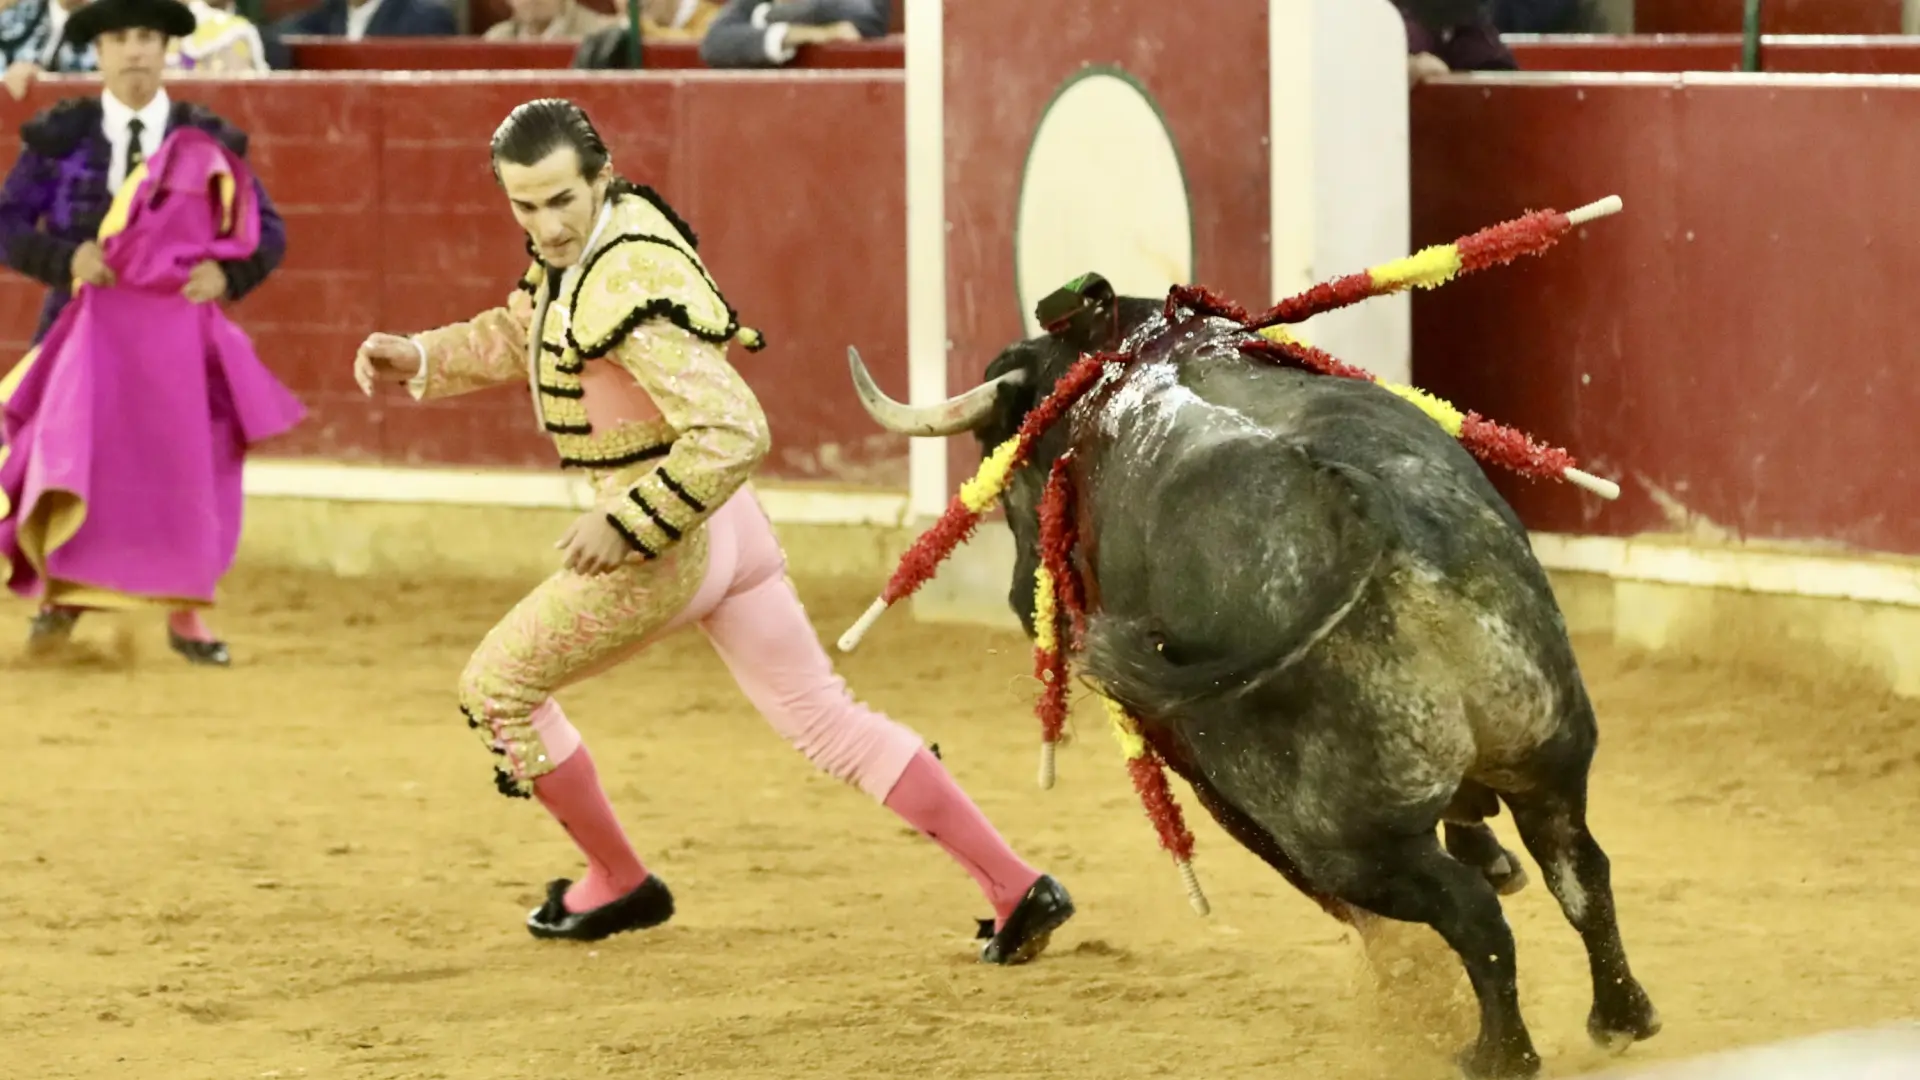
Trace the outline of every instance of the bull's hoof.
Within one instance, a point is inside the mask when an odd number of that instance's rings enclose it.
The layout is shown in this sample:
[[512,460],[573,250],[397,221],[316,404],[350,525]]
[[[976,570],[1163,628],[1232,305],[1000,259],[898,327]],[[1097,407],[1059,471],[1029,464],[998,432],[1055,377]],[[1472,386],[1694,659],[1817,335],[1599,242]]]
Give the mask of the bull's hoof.
[[1530,883],[1530,877],[1518,858],[1510,853],[1503,853],[1484,870],[1484,876],[1500,896],[1508,896],[1518,893]]
[[1463,1076],[1470,1080],[1529,1080],[1539,1074],[1542,1060],[1529,1044],[1519,1048],[1501,1047],[1484,1041],[1459,1054],[1456,1060]]
[[1662,1030],[1662,1020],[1642,988],[1634,982],[1604,1009],[1597,1001],[1590,1013],[1587,1025],[1588,1033],[1595,1045],[1614,1055],[1622,1054],[1635,1043],[1653,1038]]

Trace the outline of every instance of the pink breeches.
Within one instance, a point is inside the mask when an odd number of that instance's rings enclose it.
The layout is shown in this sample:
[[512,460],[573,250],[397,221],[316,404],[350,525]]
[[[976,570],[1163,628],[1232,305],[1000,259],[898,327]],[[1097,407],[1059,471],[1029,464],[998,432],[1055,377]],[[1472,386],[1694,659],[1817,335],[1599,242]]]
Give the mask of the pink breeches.
[[496,782],[506,795],[527,796],[532,780],[551,771],[578,749],[581,737],[551,697],[555,692],[627,659],[641,648],[690,623],[698,623],[750,701],[777,732],[824,771],[884,801],[923,742],[916,733],[855,701],[821,645],[785,572],[785,559],[769,522],[750,490],[742,488],[661,560],[631,561],[609,575],[588,578],[563,569],[535,588],[482,640],[460,681],[462,711],[496,756]]

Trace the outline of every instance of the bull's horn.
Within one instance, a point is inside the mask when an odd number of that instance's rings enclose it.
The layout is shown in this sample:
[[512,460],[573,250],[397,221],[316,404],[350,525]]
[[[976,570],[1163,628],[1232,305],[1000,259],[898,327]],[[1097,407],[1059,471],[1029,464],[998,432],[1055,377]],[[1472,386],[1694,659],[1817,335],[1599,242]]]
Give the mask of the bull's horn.
[[852,377],[862,404],[873,419],[883,428],[891,432],[912,436],[931,437],[947,436],[972,430],[986,418],[993,405],[999,385],[1016,386],[1025,383],[1028,374],[1023,370],[1009,372],[962,394],[935,405],[911,405],[890,399],[875,383],[856,349],[850,346],[848,352]]

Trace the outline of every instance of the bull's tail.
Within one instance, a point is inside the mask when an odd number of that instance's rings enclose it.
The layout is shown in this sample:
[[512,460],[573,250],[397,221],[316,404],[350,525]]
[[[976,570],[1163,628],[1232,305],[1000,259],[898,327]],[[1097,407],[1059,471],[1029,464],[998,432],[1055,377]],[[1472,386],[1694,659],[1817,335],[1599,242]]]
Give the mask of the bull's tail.
[[[1192,664],[1179,664],[1168,658],[1147,621],[1101,617],[1089,622],[1085,640],[1087,667],[1103,685],[1104,692],[1139,714],[1164,721],[1196,715],[1255,689],[1289,665],[1288,653],[1263,652]],[[1280,873],[1285,880],[1338,921],[1355,925],[1353,912],[1345,902],[1315,887],[1268,831],[1211,786],[1194,765],[1169,759],[1168,763],[1185,777],[1203,806],[1229,835]]]
[[1294,667],[1308,652],[1336,628],[1373,587],[1383,558],[1378,552],[1372,565],[1352,582],[1347,596],[1332,598],[1316,620],[1268,647],[1245,650],[1228,656],[1182,662],[1170,653],[1149,619],[1097,616],[1089,620],[1085,637],[1084,667],[1110,696],[1138,714],[1162,720],[1190,719],[1255,694]]
[[1085,668],[1098,682],[1106,694],[1140,715],[1165,720],[1188,717],[1253,691],[1287,663],[1290,650],[1265,649],[1184,664],[1166,653],[1163,640],[1150,619],[1097,615],[1089,620],[1084,640]]

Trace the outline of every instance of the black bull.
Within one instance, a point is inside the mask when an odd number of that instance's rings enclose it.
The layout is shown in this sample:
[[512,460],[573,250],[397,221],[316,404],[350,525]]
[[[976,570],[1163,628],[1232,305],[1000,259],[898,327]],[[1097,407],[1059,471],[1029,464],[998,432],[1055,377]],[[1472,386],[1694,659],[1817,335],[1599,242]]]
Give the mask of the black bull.
[[1072,446],[1081,569],[1091,599],[1080,669],[1135,714],[1147,739],[1226,831],[1338,917],[1354,920],[1354,910],[1433,927],[1461,958],[1481,1007],[1480,1035],[1460,1061],[1475,1076],[1532,1076],[1540,1064],[1517,1004],[1515,945],[1497,894],[1524,885],[1524,872],[1484,823],[1503,803],[1590,957],[1594,997],[1588,1032],[1616,1051],[1657,1033],[1661,1021],[1630,968],[1616,921],[1608,859],[1587,828],[1585,794],[1598,731],[1560,611],[1520,522],[1464,447],[1416,407],[1378,385],[1298,371],[1241,355],[1246,328],[1181,310],[1168,322],[1158,300],[1106,297],[1090,319],[1007,348],[988,367],[989,383],[942,406],[908,407],[882,397],[856,362],[855,377],[868,410],[890,430],[928,436],[973,430],[986,451],[1006,440],[1079,355],[1126,343],[1136,358],[1117,382],[1099,388],[1040,442],[1001,500],[1019,555],[1009,600],[1031,636],[1040,498],[1050,464]]

